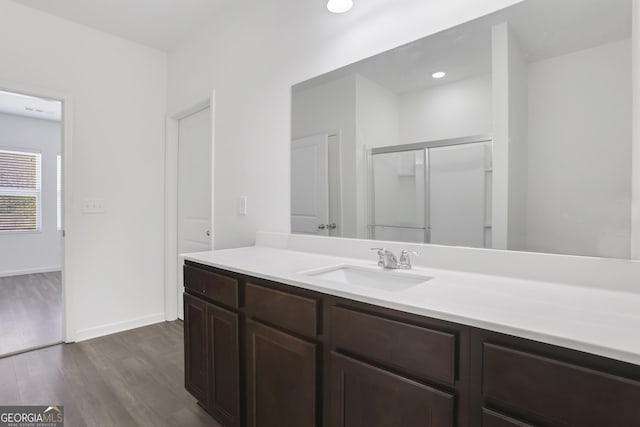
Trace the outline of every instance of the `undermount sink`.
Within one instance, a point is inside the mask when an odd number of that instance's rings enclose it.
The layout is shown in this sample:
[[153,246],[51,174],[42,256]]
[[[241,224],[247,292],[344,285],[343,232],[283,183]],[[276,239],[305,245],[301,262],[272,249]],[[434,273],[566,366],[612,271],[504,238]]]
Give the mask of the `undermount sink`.
[[301,274],[342,284],[353,285],[389,291],[402,291],[423,284],[429,280],[433,279],[433,277],[416,274],[409,272],[397,270],[371,269],[360,267],[345,265],[341,265],[305,272]]

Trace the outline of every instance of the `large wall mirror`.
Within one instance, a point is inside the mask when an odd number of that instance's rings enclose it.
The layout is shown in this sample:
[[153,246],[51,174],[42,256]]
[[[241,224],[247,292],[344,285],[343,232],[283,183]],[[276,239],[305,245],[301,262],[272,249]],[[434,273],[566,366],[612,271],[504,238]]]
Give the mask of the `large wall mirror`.
[[632,195],[632,159],[632,43],[631,0],[527,0],[500,11],[295,85],[292,90],[291,193],[291,232],[334,236],[617,258],[630,258]]

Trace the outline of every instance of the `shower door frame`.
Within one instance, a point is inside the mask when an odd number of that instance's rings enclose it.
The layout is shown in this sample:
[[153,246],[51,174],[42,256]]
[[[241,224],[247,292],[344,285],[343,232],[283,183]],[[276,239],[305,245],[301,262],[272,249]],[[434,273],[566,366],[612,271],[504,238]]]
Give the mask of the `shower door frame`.
[[[366,149],[368,174],[367,184],[369,199],[369,211],[368,220],[369,238],[376,241],[376,227],[385,226],[397,228],[418,229],[424,229],[424,243],[430,243],[431,239],[430,214],[430,199],[429,195],[430,181],[430,156],[429,149],[436,148],[478,143],[493,143],[493,135],[476,135],[456,138],[444,139],[415,143],[377,147]],[[373,157],[374,155],[416,151],[423,150],[424,158],[424,227],[411,227],[380,225],[376,223],[375,216],[375,175]],[[493,159],[493,146],[491,145],[491,156]]]

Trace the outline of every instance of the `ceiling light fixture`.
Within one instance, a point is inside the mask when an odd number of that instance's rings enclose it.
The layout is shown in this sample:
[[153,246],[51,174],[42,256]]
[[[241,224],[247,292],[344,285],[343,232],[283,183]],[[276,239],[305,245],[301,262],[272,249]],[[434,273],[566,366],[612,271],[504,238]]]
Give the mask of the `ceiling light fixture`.
[[330,12],[335,13],[344,13],[350,10],[353,6],[353,0],[329,0],[327,4],[327,8]]
[[446,73],[441,71],[431,74],[434,79],[438,79],[442,78],[446,76]]

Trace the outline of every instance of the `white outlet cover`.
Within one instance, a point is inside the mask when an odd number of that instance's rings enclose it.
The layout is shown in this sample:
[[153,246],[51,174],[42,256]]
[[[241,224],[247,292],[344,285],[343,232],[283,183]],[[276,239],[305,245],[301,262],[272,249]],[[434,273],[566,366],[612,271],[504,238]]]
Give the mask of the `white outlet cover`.
[[105,213],[105,200],[102,198],[87,198],[83,199],[82,210],[83,213]]

